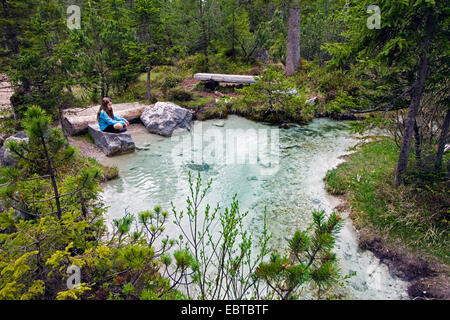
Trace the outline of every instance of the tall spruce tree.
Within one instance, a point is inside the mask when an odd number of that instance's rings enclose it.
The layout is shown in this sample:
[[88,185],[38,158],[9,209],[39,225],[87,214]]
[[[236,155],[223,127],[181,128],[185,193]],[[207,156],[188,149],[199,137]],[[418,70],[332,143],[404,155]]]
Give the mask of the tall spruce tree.
[[393,1],[385,0],[378,3],[381,14],[381,21],[380,28],[369,28],[367,9],[372,3],[368,0],[349,4],[343,15],[348,28],[344,34],[347,40],[343,43],[330,45],[328,48],[333,55],[331,65],[347,68],[352,62],[357,62],[360,71],[365,74],[372,74],[382,89],[387,93],[393,93],[397,96],[390,102],[374,109],[385,111],[404,108],[406,103],[408,110],[404,123],[400,153],[395,173],[394,181],[396,185],[403,183],[405,176],[412,144],[417,115],[427,86],[435,79],[439,78],[448,73],[448,60],[445,56],[449,49],[447,28],[449,19],[448,7],[444,1],[427,0],[425,1],[415,0]]
[[10,60],[6,71],[15,89],[15,93],[11,101],[16,115],[20,118],[28,106],[35,104],[43,105],[48,112],[56,116],[58,110],[57,106],[61,106],[67,98],[64,89],[68,87],[72,77],[74,65],[73,53],[67,46],[67,41],[68,30],[66,26],[66,11],[59,1],[52,0],[48,1],[27,1],[19,3],[15,1],[3,1],[4,16],[3,25],[8,35],[6,45],[9,49],[7,56]]

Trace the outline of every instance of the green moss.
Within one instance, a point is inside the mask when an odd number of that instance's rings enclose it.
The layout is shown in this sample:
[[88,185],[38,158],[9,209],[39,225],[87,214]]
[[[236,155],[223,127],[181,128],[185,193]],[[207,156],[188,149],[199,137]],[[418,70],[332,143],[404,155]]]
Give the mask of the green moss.
[[77,137],[75,138],[78,139],[83,140],[90,143],[95,144],[95,140],[94,139],[89,133],[85,133],[85,134],[80,135]]
[[201,97],[197,96],[194,100],[186,102],[187,105],[193,107],[198,107],[203,106],[215,100],[213,99],[215,98],[207,97]]
[[[105,166],[100,163],[94,158],[88,158],[81,155],[80,155],[78,149],[77,152],[77,168],[74,170],[79,170],[83,168],[92,167],[99,169],[102,173],[100,179],[101,182],[109,181],[115,179],[119,177],[119,171],[117,167],[115,166]],[[71,168],[64,168],[66,169],[68,174],[70,174],[73,169]]]
[[211,119],[222,119],[227,118],[228,114],[227,107],[223,104],[217,104],[210,106],[206,107],[200,111],[197,115],[197,119],[201,121],[203,121]]

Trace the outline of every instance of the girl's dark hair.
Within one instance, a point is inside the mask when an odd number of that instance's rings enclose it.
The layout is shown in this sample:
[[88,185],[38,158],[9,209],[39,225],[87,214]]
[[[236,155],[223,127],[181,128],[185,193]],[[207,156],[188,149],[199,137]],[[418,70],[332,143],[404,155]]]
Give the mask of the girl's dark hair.
[[111,101],[111,99],[107,97],[106,97],[104,98],[103,98],[99,109],[97,115],[97,120],[99,119],[100,115],[100,114],[102,110],[106,112],[106,113],[110,118],[114,120],[114,114],[112,109],[110,110],[108,109],[108,105]]

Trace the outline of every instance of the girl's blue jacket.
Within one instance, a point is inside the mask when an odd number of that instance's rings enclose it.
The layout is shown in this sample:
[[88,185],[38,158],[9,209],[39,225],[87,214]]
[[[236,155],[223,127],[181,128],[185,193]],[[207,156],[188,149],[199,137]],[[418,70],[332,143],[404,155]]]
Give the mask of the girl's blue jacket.
[[102,131],[103,131],[110,125],[114,125],[119,123],[125,125],[126,123],[126,119],[114,116],[114,120],[109,117],[107,113],[103,110],[101,110],[100,115],[98,121],[99,126]]

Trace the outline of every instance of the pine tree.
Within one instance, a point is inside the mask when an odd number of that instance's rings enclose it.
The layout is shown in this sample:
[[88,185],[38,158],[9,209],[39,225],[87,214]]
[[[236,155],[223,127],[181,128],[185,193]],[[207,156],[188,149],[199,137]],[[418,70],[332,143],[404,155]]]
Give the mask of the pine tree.
[[87,0],[83,7],[83,17],[80,31],[75,28],[72,32],[70,41],[76,46],[77,57],[81,71],[81,78],[79,82],[83,88],[90,90],[95,100],[97,101],[106,96],[110,96],[113,91],[120,92],[126,90],[132,81],[136,79],[138,75],[137,70],[123,67],[126,66],[130,56],[128,49],[128,45],[136,41],[135,33],[132,27],[133,20],[129,6],[124,0],[119,1],[105,0]]
[[144,69],[147,74],[147,100],[152,101],[151,88],[151,72],[153,67],[157,65],[166,63],[166,59],[168,42],[163,23],[161,13],[162,4],[160,0],[134,0],[133,12],[134,22],[133,28],[137,31],[137,37],[133,43],[131,41],[127,49],[130,53],[128,65],[130,69]]
[[404,183],[417,117],[426,88],[440,78],[441,86],[445,86],[441,80],[448,77],[448,60],[445,56],[449,49],[447,28],[448,24],[448,8],[444,1],[429,0],[425,1],[408,0],[404,1],[393,1],[385,0],[378,3],[381,14],[381,21],[380,28],[369,28],[367,9],[371,2],[365,1],[350,4],[343,15],[344,20],[348,28],[343,34],[346,39],[345,43],[329,45],[328,49],[333,55],[330,65],[342,68],[349,68],[353,61],[360,72],[364,74],[370,74],[375,78],[379,88],[392,95],[385,94],[391,97],[389,103],[380,103],[381,106],[370,111],[384,111],[404,109],[408,109],[402,134],[402,141],[394,181],[396,185]]
[[[84,191],[95,188],[95,180],[99,175],[98,170],[88,169],[75,177],[60,177],[57,169],[75,161],[75,150],[68,145],[60,129],[51,127],[51,119],[40,107],[31,107],[26,113],[23,124],[30,142],[10,140],[6,145],[12,155],[18,159],[18,168],[9,167],[1,169],[2,185],[2,197],[7,207],[11,207],[25,216],[38,218],[54,214],[59,220],[70,204],[79,203],[82,210],[87,200],[77,201],[77,196],[82,196]],[[30,180],[36,183],[30,185]]]
[[287,254],[283,255],[274,250],[270,258],[270,262],[261,263],[255,273],[258,278],[264,280],[279,298],[283,300],[294,299],[298,298],[300,294],[299,289],[307,283],[313,282],[316,286],[318,290],[318,298],[335,284],[343,279],[339,272],[336,256],[331,250],[334,248],[336,236],[343,227],[343,219],[336,213],[332,213],[327,220],[324,211],[313,211],[313,223],[311,227],[312,232],[304,231],[300,231],[295,232],[294,236],[288,240],[288,247]]

